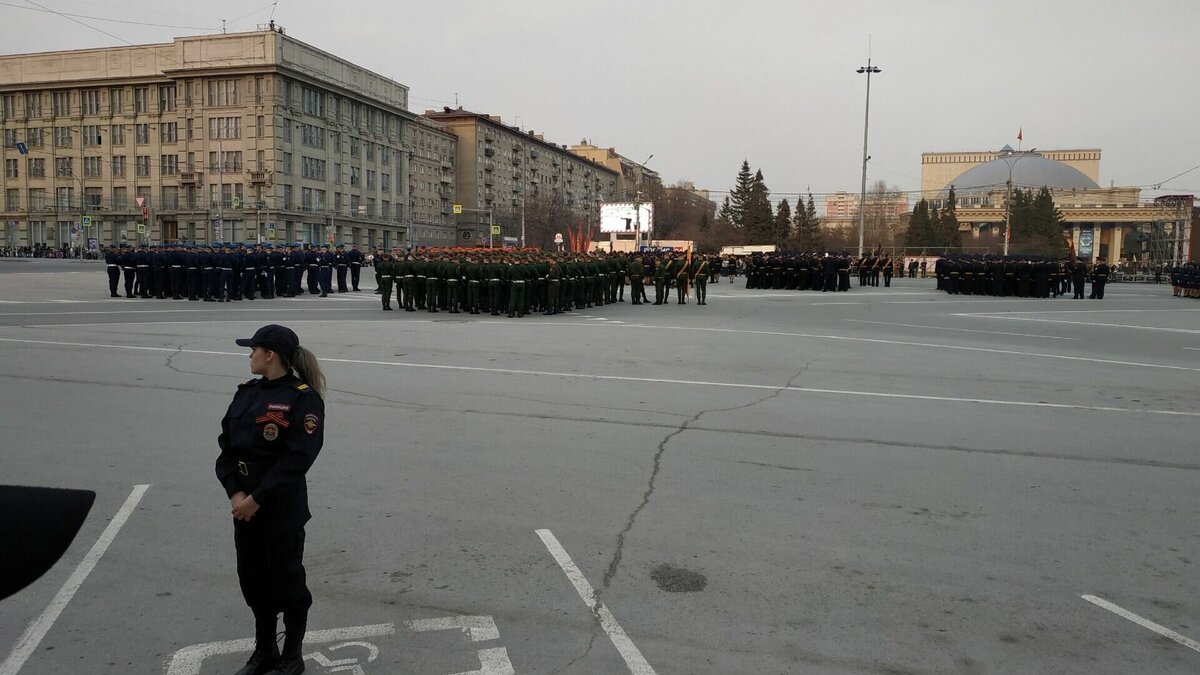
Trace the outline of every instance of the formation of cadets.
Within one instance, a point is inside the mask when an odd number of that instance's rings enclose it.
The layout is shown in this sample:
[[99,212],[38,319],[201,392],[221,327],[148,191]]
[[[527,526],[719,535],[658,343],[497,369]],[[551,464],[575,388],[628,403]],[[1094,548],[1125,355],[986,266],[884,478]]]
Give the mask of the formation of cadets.
[[1169,278],[1175,297],[1200,298],[1200,262],[1190,262],[1183,265],[1174,267],[1169,270]]
[[939,258],[935,264],[937,288],[951,294],[1033,298],[1055,298],[1073,292],[1073,299],[1083,299],[1087,282],[1091,283],[1090,299],[1102,299],[1111,269],[1103,260],[1091,266],[1082,261],[1052,260],[1037,256],[1019,256],[966,255]]
[[128,246],[109,250],[105,255],[110,297],[120,297],[118,290],[123,277],[125,297],[225,302],[262,298],[297,297],[306,293],[324,297],[333,291],[336,276],[336,292],[358,291],[363,255],[360,251],[343,245],[314,247],[297,244],[269,244],[249,245],[222,243],[218,244],[175,244]]
[[858,277],[858,286],[879,286],[881,278],[885,287],[890,287],[892,278],[898,268],[903,277],[904,266],[888,256],[879,255],[852,257],[847,254],[806,252],[802,253],[780,252],[764,254],[754,253],[745,263],[746,289],[759,289],[808,290],[826,292],[850,291],[852,277]]
[[409,312],[418,311],[502,315],[516,319],[534,312],[550,315],[625,301],[625,286],[629,284],[631,305],[651,304],[645,287],[652,286],[654,306],[668,304],[673,289],[677,304],[687,304],[692,297],[697,305],[707,305],[707,283],[716,280],[720,268],[705,256],[680,253],[554,253],[526,249],[428,248],[410,252],[378,250],[375,255],[374,268],[384,311],[392,310],[393,291],[400,307]]

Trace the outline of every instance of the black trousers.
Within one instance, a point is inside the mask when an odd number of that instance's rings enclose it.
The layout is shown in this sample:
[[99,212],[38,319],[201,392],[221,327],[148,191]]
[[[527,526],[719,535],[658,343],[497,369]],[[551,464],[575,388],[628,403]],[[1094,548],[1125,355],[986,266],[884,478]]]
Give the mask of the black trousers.
[[312,596],[307,586],[303,558],[305,535],[303,527],[283,527],[257,517],[247,521],[234,521],[234,538],[237,557],[237,569],[241,590],[246,603],[257,614],[269,614],[283,612],[307,611],[312,603]]
[[350,279],[353,290],[358,291],[359,289],[359,284],[361,269],[361,263],[350,263]]
[[120,268],[115,266],[106,268],[110,293],[111,296],[118,296],[118,286],[120,278]]
[[336,272],[337,276],[337,292],[342,293],[347,292],[347,283],[346,285],[348,268],[345,264],[337,266]]

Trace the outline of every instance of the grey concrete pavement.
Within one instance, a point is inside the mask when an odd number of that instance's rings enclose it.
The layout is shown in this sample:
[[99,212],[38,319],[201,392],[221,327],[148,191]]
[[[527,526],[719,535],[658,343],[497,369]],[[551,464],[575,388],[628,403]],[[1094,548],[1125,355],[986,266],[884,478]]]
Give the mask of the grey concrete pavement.
[[[12,273],[0,298],[0,410],[3,416],[5,482],[91,488],[100,494],[88,522],[62,563],[0,610],[0,657],[45,608],[136,484],[152,487],[20,672],[162,672],[192,646],[246,638],[252,630],[237,589],[227,503],[212,474],[217,426],[237,382],[249,378],[245,353],[231,342],[265,322],[287,322],[319,356],[329,377],[327,445],[309,477],[314,513],[307,548],[315,630],[391,625],[392,632],[358,639],[379,649],[363,672],[462,673],[501,650],[518,673],[623,673],[631,670],[535,531],[551,530],[655,673],[1191,673],[1200,668],[1199,653],[1080,599],[1090,593],[1193,639],[1200,636],[1200,606],[1192,595],[1199,551],[1195,442],[1200,426],[1200,306],[1155,287],[1113,285],[1106,301],[993,299],[940,295],[927,280],[895,280],[894,287],[827,294],[710,286],[710,306],[612,306],[526,320],[380,312],[370,291],[334,297],[216,304],[107,298],[102,269],[74,274]],[[475,641],[459,630],[426,631],[427,620],[490,616],[499,636]],[[702,591],[662,591],[654,575],[664,564],[704,576]],[[340,640],[311,645],[324,659],[371,658],[368,648]],[[233,672],[244,652],[201,658],[198,673]]]

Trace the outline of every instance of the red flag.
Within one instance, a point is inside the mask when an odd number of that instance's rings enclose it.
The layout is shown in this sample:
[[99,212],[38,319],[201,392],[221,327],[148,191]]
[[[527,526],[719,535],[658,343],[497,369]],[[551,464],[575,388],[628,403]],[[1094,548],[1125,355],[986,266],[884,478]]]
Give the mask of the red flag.
[[1017,140],[1019,141],[1023,141],[1023,128],[1020,128],[1018,133]]

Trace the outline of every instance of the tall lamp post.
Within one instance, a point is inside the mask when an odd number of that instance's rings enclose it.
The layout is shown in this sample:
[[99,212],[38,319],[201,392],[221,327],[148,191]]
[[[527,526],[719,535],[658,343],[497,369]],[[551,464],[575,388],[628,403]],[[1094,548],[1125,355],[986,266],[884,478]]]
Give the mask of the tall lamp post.
[[870,86],[871,74],[876,74],[882,72],[879,68],[871,65],[870,57],[867,65],[859,68],[856,72],[860,74],[866,73],[867,77],[863,151],[861,189],[859,208],[859,228],[858,257],[862,257],[864,253],[865,218],[866,196],[867,164],[869,158],[868,147],[869,114]]
[[[645,165],[654,157],[653,153],[638,165],[640,169],[638,173],[634,204],[635,208],[635,252],[640,248],[641,230],[640,214],[641,198],[641,188],[643,176],[646,168]],[[651,244],[649,233],[647,234],[647,246]]]
[[1011,217],[1012,177],[1015,164],[1023,158],[1031,155],[1036,152],[1036,148],[1031,149],[1014,157],[1014,153],[1010,147],[1004,155],[996,155],[1008,165],[1009,171],[1008,179],[1006,183],[1006,203],[1005,230],[1003,250],[1003,254],[1006,258],[1009,253],[1011,225],[1010,227]]

